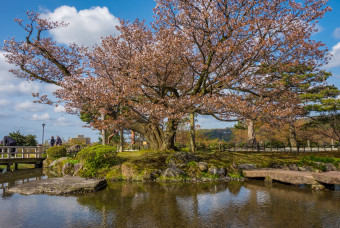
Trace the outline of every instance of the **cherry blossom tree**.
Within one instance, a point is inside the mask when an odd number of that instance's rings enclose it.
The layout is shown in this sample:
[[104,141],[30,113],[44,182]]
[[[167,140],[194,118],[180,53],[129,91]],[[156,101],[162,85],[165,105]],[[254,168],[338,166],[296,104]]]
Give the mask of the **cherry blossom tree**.
[[[285,73],[295,66],[306,66],[312,73],[320,72],[319,67],[327,61],[327,50],[322,43],[311,40],[310,36],[314,32],[317,21],[329,10],[324,0],[306,0],[302,1],[282,0],[158,0],[154,10],[156,19],[151,26],[137,20],[132,23],[121,20],[121,25],[117,27],[121,35],[103,38],[101,44],[90,49],[71,44],[67,46],[59,45],[48,36],[42,37],[43,32],[66,25],[61,22],[52,22],[42,19],[35,13],[28,13],[29,24],[25,27],[22,20],[16,20],[28,33],[25,41],[7,40],[3,49],[7,52],[7,61],[19,67],[11,70],[16,76],[58,85],[60,89],[55,93],[56,97],[67,103],[67,111],[90,113],[93,118],[91,126],[100,129],[108,128],[121,129],[126,128],[142,134],[154,149],[164,150],[173,149],[177,127],[184,117],[196,113],[213,116],[218,119],[232,121],[242,118],[255,119],[270,119],[281,118],[301,112],[299,94],[293,89],[285,84]],[[305,83],[304,79],[294,75],[288,75],[295,86]],[[37,94],[42,102],[53,103],[48,97]],[[105,111],[105,119],[99,116]]]

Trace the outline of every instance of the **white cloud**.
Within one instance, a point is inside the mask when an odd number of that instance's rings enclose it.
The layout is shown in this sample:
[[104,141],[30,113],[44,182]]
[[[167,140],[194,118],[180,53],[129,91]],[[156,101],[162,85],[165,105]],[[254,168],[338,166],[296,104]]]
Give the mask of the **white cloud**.
[[13,74],[9,72],[10,69],[14,67],[8,63],[7,63],[5,58],[3,54],[4,54],[4,52],[0,52],[0,92],[1,96],[29,94],[30,95],[35,92],[39,92],[40,88],[38,84],[33,82],[22,81],[24,80],[22,79],[16,78]]
[[331,51],[330,52],[332,55],[332,57],[328,64],[324,67],[327,69],[329,69],[335,67],[340,66],[340,42],[338,43],[334,46],[333,46]]
[[59,127],[67,127],[72,126],[76,124],[74,121],[70,121],[64,118],[65,117],[61,117],[59,118],[54,122],[54,126]]
[[2,106],[6,106],[10,104],[10,101],[6,99],[0,99],[0,108]]
[[45,108],[40,104],[33,103],[32,101],[25,101],[23,102],[18,104],[14,106],[14,109],[17,111],[22,111],[37,112],[45,110]]
[[38,120],[43,121],[50,120],[50,115],[47,113],[45,113],[41,115],[35,114],[32,116],[31,120]]
[[59,106],[55,107],[53,111],[57,113],[61,113],[66,111],[64,106],[60,105],[57,105]]
[[340,27],[338,28],[336,28],[333,33],[333,36],[338,39],[340,39]]
[[110,13],[107,7],[94,7],[90,9],[86,9],[78,11],[75,7],[66,6],[62,6],[49,13],[42,14],[42,17],[49,18],[54,21],[63,21],[69,24],[66,28],[62,28],[49,31],[57,42],[68,44],[73,43],[81,44],[87,46],[92,46],[97,43],[98,45],[101,37],[118,34],[115,26],[119,24],[119,20],[114,16]]

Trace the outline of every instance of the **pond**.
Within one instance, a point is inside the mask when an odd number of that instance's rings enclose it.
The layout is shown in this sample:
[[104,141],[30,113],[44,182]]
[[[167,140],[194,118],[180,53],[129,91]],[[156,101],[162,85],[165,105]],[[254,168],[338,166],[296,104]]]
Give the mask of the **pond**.
[[25,196],[17,194],[10,194],[6,192],[7,187],[41,178],[46,178],[41,169],[33,169],[31,170],[21,170],[0,175],[0,227],[152,227],[328,227],[340,227],[340,191],[329,191],[313,192],[311,189],[277,183],[266,184],[262,181],[256,181],[221,183],[149,183],[113,182],[104,190],[91,194],[72,196],[59,196],[37,195]]

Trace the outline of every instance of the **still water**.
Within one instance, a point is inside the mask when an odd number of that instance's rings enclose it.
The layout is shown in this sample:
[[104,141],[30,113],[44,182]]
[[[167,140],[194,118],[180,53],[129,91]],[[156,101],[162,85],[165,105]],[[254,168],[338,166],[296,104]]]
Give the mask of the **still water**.
[[226,183],[202,183],[196,184],[182,183],[178,184],[162,183],[110,183],[105,190],[92,194],[72,196],[59,196],[37,195],[25,196],[17,194],[10,194],[5,191],[8,187],[41,178],[46,178],[40,169],[33,170],[21,170],[14,172],[0,175],[0,227],[120,227],[309,227],[340,227],[340,191],[330,191],[314,192],[306,188],[275,183],[267,186],[263,181],[250,181],[243,183],[236,182]]

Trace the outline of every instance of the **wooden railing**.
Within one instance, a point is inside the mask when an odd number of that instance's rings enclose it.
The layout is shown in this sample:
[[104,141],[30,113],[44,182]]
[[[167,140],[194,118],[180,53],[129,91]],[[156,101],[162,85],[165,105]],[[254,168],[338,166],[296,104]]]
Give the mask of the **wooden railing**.
[[42,158],[43,156],[44,151],[42,146],[0,146],[0,159],[20,158]]

